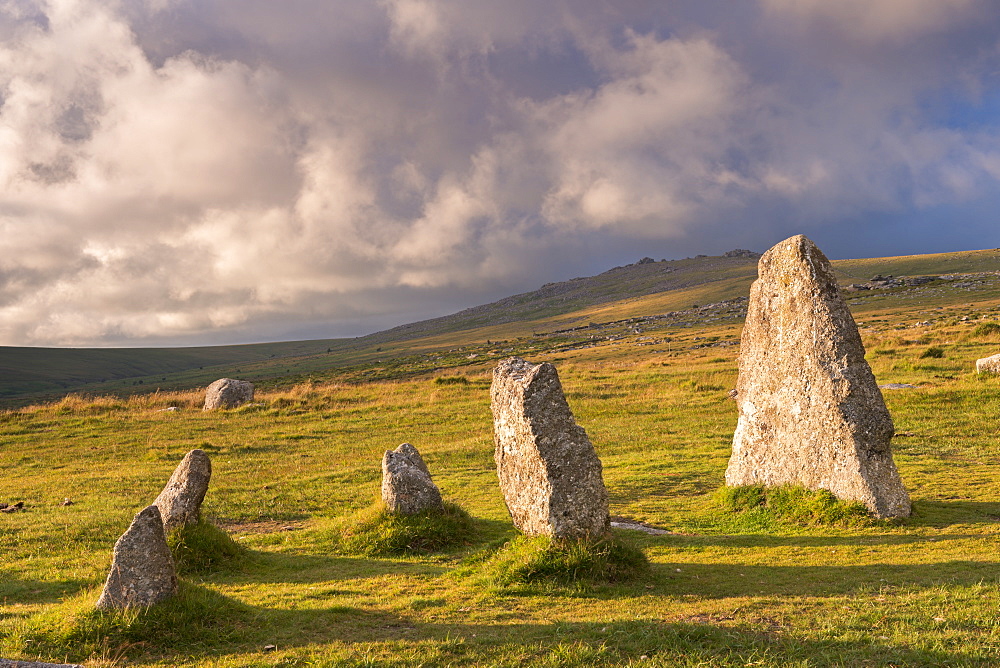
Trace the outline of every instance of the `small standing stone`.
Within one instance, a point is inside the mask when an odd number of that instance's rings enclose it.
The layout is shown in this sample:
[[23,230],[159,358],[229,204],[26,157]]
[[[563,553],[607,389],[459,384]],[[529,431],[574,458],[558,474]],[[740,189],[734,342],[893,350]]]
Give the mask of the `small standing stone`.
[[991,356],[977,360],[976,365],[977,374],[989,373],[994,374],[1000,374],[1000,354],[996,354]]
[[159,509],[152,504],[137,514],[126,532],[119,538],[114,547],[113,562],[102,593],[96,605],[100,609],[122,609],[132,607],[145,607],[164,601],[177,593],[177,581],[173,559],[167,544]]
[[208,455],[202,449],[195,449],[187,453],[175,470],[165,487],[153,503],[160,511],[165,531],[168,535],[171,530],[185,525],[196,524],[200,518],[200,509],[209,485],[212,469]]
[[211,410],[223,408],[235,408],[254,399],[254,385],[247,381],[224,378],[212,383],[207,387],[204,410]]
[[426,466],[416,448],[408,443],[404,443],[395,450],[385,452],[382,463],[383,478],[381,491],[384,504],[390,512],[407,515],[411,515],[428,509],[442,511],[443,503],[439,489],[433,482]]
[[602,465],[584,429],[577,424],[565,398],[555,367],[549,363],[533,364],[515,357],[501,361],[494,371],[491,393],[491,406],[494,418],[495,459],[502,493],[515,526],[526,534],[567,538],[598,537],[608,532],[610,523],[607,492],[602,479]]
[[840,499],[860,501],[878,518],[909,516],[911,503],[896,469],[889,444],[895,428],[865,356],[864,348],[852,315],[840,295],[829,261],[811,241],[800,234],[777,244],[759,259],[758,278],[752,285],[745,326],[742,334],[736,397],[739,413],[732,454],[725,476],[727,486],[797,484],[812,489],[827,489]]

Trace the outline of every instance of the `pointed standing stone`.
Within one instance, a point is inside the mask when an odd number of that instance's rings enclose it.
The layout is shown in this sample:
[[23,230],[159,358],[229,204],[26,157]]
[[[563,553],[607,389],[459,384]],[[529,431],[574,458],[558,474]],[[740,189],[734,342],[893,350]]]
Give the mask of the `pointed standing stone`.
[[907,516],[910,512],[910,502],[892,458],[890,443],[895,428],[868,363],[857,327],[839,292],[829,261],[810,240],[799,234],[772,247],[759,261],[758,278],[752,286],[746,321],[741,340],[737,394],[739,417],[726,476],[727,486],[797,484],[812,489],[827,489],[840,499],[861,501],[879,518]]
[[610,525],[607,493],[602,479],[602,465],[584,429],[577,424],[567,403],[555,367],[549,363],[535,365],[516,357],[501,361],[494,372],[491,390],[491,406],[494,418],[495,459],[501,490],[515,526],[526,534],[566,538],[597,537],[607,533]]
[[112,565],[101,595],[96,605],[99,609],[122,609],[130,607],[144,607],[158,603],[177,594],[177,581],[173,559],[166,541],[159,509],[152,504],[137,514],[128,529],[115,543]]
[[172,475],[165,487],[153,503],[160,511],[166,533],[180,526],[198,523],[200,516],[200,509],[208,487],[211,475],[211,463],[207,454],[198,448],[187,453]]
[[247,381],[224,378],[211,383],[206,390],[206,396],[203,410],[211,410],[223,408],[235,408],[254,399],[254,385]]
[[410,515],[429,509],[443,511],[443,504],[439,489],[433,482],[426,466],[416,448],[408,443],[404,443],[395,450],[385,452],[382,464],[383,477],[382,486],[382,499],[389,511],[400,514]]

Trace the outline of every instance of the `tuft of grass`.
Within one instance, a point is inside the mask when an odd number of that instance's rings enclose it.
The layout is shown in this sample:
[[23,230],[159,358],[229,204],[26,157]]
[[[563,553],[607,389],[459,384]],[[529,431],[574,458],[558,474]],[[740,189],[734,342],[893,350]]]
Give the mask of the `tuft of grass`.
[[257,613],[250,607],[232,600],[208,589],[180,581],[178,595],[155,606],[108,611],[95,609],[97,594],[95,590],[84,591],[35,615],[20,620],[0,642],[0,651],[7,655],[29,655],[83,661],[96,657],[112,657],[116,660],[149,652],[171,651],[178,646],[220,646],[245,640],[254,630]]
[[924,359],[929,358],[940,359],[944,357],[944,349],[939,346],[930,346],[923,351],[920,355],[920,358]]
[[479,532],[472,517],[457,505],[445,502],[443,511],[428,510],[411,515],[404,515],[390,512],[380,503],[347,518],[340,527],[340,534],[336,541],[338,549],[346,553],[374,556],[387,556],[411,553],[428,553],[471,544],[478,538]]
[[800,486],[786,485],[771,487],[761,485],[736,486],[723,486],[715,494],[715,501],[726,511],[736,513],[764,513],[776,519],[807,526],[829,525],[834,526],[868,526],[876,521],[862,502],[840,500],[827,489],[810,490]]
[[1000,334],[1000,323],[994,322],[987,322],[979,324],[975,327],[971,334],[972,338],[983,338],[993,336]]
[[561,584],[618,583],[634,580],[649,571],[649,562],[642,550],[613,535],[588,539],[557,539],[547,536],[525,536],[521,535],[506,543],[496,553],[482,558],[475,571],[490,584],[501,587],[542,582]]
[[454,376],[442,376],[435,378],[434,383],[440,385],[469,385],[470,381],[466,376],[460,375]]
[[249,554],[247,549],[235,541],[222,529],[202,520],[196,524],[179,527],[171,531],[167,537],[167,541],[173,555],[178,574],[207,574],[238,566]]

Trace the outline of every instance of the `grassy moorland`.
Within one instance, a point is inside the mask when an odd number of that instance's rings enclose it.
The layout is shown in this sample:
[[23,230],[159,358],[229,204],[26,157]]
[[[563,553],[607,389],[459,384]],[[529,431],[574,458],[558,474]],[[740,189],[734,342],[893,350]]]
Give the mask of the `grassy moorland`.
[[[313,373],[313,382],[276,381],[250,407],[203,414],[197,391],[124,396],[77,396],[0,413],[0,502],[24,501],[25,511],[0,515],[0,657],[82,661],[91,666],[985,666],[1000,664],[1000,386],[1000,379],[975,376],[973,360],[1000,351],[1000,276],[979,275],[919,286],[849,294],[878,381],[916,387],[883,391],[896,424],[895,459],[914,502],[914,516],[899,523],[790,519],[762,506],[743,512],[725,511],[719,496],[737,412],[726,392],[734,385],[742,303],[709,303],[708,292],[638,297],[617,306],[595,305],[577,313],[577,324],[537,321],[533,337],[497,325],[488,342],[445,332],[389,359]],[[557,363],[570,404],[601,455],[613,514],[670,530],[667,536],[616,530],[617,537],[645,550],[652,568],[638,579],[618,583],[502,584],[490,579],[481,566],[514,534],[499,493],[492,458],[489,382],[494,360],[513,353]],[[111,616],[90,612],[110,563],[111,546],[138,510],[153,500],[184,452],[197,446],[210,454],[215,470],[204,513],[247,549],[241,558],[182,576],[182,596],[150,612]],[[473,516],[479,534],[444,552],[372,558],[346,550],[338,529],[377,499],[382,452],[408,440],[420,449],[445,498]],[[638,319],[669,310],[671,317]]]
[[[612,269],[599,275],[548,284],[538,289],[446,316],[401,326],[354,339],[332,339],[194,348],[60,349],[0,347],[0,407],[12,408],[57,398],[68,392],[128,394],[179,390],[205,385],[222,376],[246,376],[271,389],[285,388],[310,379],[333,381],[371,380],[371,376],[399,378],[405,369],[412,375],[463,364],[466,358],[449,354],[462,348],[466,355],[488,353],[491,342],[504,341],[506,347],[525,347],[551,332],[628,318],[688,310],[693,304],[706,305],[745,296],[756,273],[756,259],[741,257],[701,256],[682,260],[644,261]],[[865,282],[875,274],[903,276],[974,274],[1000,271],[1000,249],[941,254],[837,261],[833,262],[842,284]],[[903,309],[912,309],[912,299],[926,300],[926,289],[889,291],[891,301],[902,301]],[[383,363],[393,367],[387,374],[377,370]],[[955,295],[952,290],[943,301],[953,304]]]

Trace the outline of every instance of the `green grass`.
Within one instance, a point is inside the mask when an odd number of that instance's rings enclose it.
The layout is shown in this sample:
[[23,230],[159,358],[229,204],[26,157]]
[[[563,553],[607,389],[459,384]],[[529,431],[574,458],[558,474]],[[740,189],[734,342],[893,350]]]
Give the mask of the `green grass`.
[[[398,348],[402,362],[374,356],[354,361],[349,374],[316,376],[277,376],[250,407],[204,414],[199,391],[101,397],[76,395],[0,413],[0,502],[25,501],[25,511],[0,516],[0,657],[87,662],[92,666],[231,668],[238,666],[991,666],[1000,662],[1000,570],[995,551],[1000,522],[1000,379],[975,374],[974,360],[997,352],[995,337],[974,332],[1000,315],[1000,292],[991,279],[973,291],[944,282],[862,296],[854,307],[877,382],[914,384],[915,388],[883,391],[896,427],[894,458],[914,504],[914,515],[899,524],[830,517],[828,500],[812,493],[764,494],[766,504],[730,512],[718,503],[737,413],[726,392],[735,385],[737,346],[700,347],[739,339],[740,319],[727,311],[635,323],[607,324],[668,302],[656,295],[589,311],[579,332],[522,337],[440,338],[426,349]],[[575,418],[587,431],[603,463],[612,513],[671,531],[663,535],[614,532],[647,557],[649,570],[639,577],[562,584],[558,573],[585,574],[581,553],[556,556],[516,536],[499,491],[494,467],[489,385],[494,360],[514,354],[555,362]],[[110,564],[112,547],[137,511],[154,500],[179,460],[194,446],[210,455],[214,473],[202,514],[242,548],[242,556],[183,571],[179,599],[140,614],[97,613],[92,607]],[[341,548],[336,528],[360,520],[379,493],[381,455],[404,441],[418,447],[444,497],[467,511],[478,534],[448,549],[369,556]],[[712,288],[692,288],[685,305],[708,303]],[[216,556],[220,534],[212,532],[205,546],[191,551]],[[435,382],[437,377],[463,377],[469,382]],[[872,273],[905,273],[871,265]]]
[[472,562],[478,567],[470,571],[490,585],[503,587],[544,582],[576,586],[597,583],[620,583],[634,580],[649,572],[649,563],[641,549],[618,537],[609,535],[601,538],[573,539],[556,539],[546,536],[519,536],[504,544],[497,552],[479,557]]
[[176,596],[156,606],[115,611],[98,610],[94,606],[97,596],[95,591],[85,591],[49,608],[44,612],[15,624],[6,637],[0,639],[0,646],[5,654],[55,657],[75,661],[96,659],[117,661],[130,656],[170,653],[178,645],[204,647],[227,646],[246,638],[255,621],[253,609],[228,599],[208,589],[184,582]]
[[460,546],[470,546],[480,534],[472,517],[455,504],[445,502],[443,511],[427,510],[410,515],[389,512],[380,503],[345,519],[338,528],[334,543],[339,550],[349,554],[358,554],[368,556],[390,556],[411,553],[430,553]]
[[994,336],[1000,333],[1000,323],[992,322],[988,322],[986,323],[982,323],[976,326],[972,332],[971,336],[975,338],[981,338]]
[[922,359],[940,359],[944,358],[945,354],[944,348],[940,346],[929,346],[918,356]]
[[248,551],[231,538],[228,533],[205,521],[201,521],[195,524],[186,525],[173,529],[167,536],[167,541],[174,559],[176,569],[179,574],[208,574],[222,570],[236,568],[248,557]]
[[801,487],[788,485],[768,488],[761,485],[721,487],[715,497],[724,511],[750,515],[741,519],[750,524],[759,524],[763,518],[779,520],[807,526],[866,526],[873,523],[874,519],[862,503],[838,500],[828,489],[811,490]]

